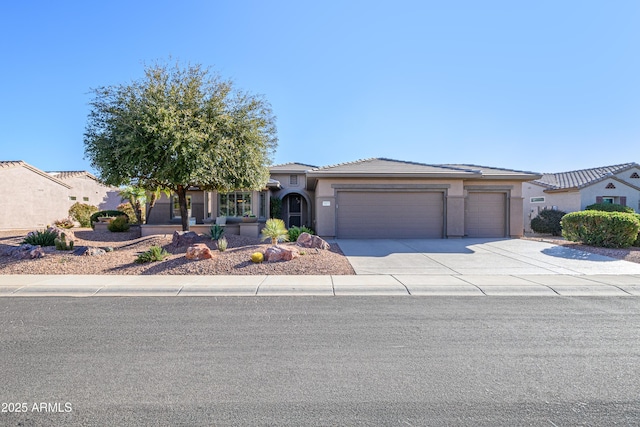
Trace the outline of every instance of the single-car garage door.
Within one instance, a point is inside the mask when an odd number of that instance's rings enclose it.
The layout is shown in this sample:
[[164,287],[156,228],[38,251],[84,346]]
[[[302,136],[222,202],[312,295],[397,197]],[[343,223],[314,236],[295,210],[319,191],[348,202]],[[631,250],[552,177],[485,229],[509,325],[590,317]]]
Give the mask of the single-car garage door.
[[442,238],[444,226],[444,192],[387,191],[339,191],[337,198],[337,238]]
[[506,194],[498,192],[469,192],[465,202],[465,235],[469,237],[505,237],[506,233]]

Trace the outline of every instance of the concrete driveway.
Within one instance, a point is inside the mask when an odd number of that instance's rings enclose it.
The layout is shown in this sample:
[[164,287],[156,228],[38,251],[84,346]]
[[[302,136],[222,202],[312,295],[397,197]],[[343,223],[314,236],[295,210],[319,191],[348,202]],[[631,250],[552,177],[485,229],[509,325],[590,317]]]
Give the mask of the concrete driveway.
[[542,242],[517,239],[404,239],[400,240],[344,239],[336,240],[358,275],[376,274],[397,275],[588,275],[609,275],[640,274],[640,264],[625,261]]

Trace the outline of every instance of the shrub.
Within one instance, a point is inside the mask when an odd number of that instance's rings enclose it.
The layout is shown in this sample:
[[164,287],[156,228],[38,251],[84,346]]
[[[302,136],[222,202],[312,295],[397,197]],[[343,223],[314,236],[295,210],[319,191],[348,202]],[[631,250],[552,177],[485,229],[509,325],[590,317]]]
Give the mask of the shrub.
[[554,236],[560,236],[562,232],[561,220],[564,215],[566,215],[566,212],[555,210],[543,209],[536,217],[531,220],[531,228],[535,233],[551,234]]
[[23,241],[24,244],[38,245],[43,247],[48,246],[55,246],[55,241],[58,236],[57,233],[51,230],[47,229],[47,230],[31,232],[27,235]]
[[135,262],[138,263],[143,263],[161,261],[170,255],[165,249],[158,246],[151,246],[149,250],[139,255]]
[[272,244],[275,245],[279,242],[285,241],[289,240],[288,232],[285,226],[284,221],[280,219],[276,219],[272,218],[267,220],[263,229],[261,233],[263,237],[262,236],[262,240],[271,239]]
[[251,255],[251,261],[254,263],[261,263],[264,261],[264,257],[263,253],[259,252],[256,252]]
[[90,217],[91,227],[93,227],[94,223],[98,222],[97,218],[102,217],[111,217],[126,216],[128,221],[129,220],[129,216],[125,213],[121,211],[115,210],[103,210],[105,211],[100,211],[93,213]]
[[70,239],[68,243],[66,240],[66,235],[65,233],[61,233],[59,237],[54,240],[54,243],[57,250],[67,251],[72,250],[74,246],[74,241]]
[[210,227],[210,235],[212,240],[219,240],[223,235],[225,231],[225,228],[220,225],[216,224],[215,224]]
[[309,234],[314,234],[313,230],[304,226],[300,227],[294,226],[288,229],[288,240],[291,242],[296,242],[298,238],[301,234],[305,232]]
[[137,223],[137,218],[135,212],[133,208],[129,202],[125,202],[127,203],[122,203],[118,205],[116,209],[121,212],[122,212],[128,216],[130,224]]
[[228,245],[227,239],[225,237],[221,237],[221,238],[217,240],[217,247],[220,252],[223,252],[227,249]]
[[127,217],[123,215],[117,217],[113,220],[107,225],[108,230],[112,232],[121,232],[128,231],[130,227],[128,220],[128,217]]
[[98,211],[98,207],[94,206],[77,202],[70,207],[68,212],[70,217],[79,222],[81,227],[90,227],[92,214]]
[[69,218],[66,218],[54,221],[55,226],[60,228],[69,229],[74,227],[74,223],[72,218],[68,217]]
[[630,207],[617,204],[605,203],[596,203],[585,207],[585,210],[592,210],[608,212],[615,212],[634,213],[635,211]]
[[640,221],[636,215],[632,214],[617,212],[606,212],[593,210],[570,213],[564,216],[562,220],[563,236],[569,240],[580,242],[593,246],[618,248],[631,246],[638,238],[638,234],[640,230]]

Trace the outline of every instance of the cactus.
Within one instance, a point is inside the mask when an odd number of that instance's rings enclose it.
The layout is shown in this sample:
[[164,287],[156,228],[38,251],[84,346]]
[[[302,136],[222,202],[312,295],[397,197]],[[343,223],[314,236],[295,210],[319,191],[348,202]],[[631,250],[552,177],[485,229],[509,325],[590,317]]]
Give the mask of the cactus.
[[72,250],[74,246],[74,241],[70,239],[68,243],[66,240],[66,234],[61,232],[60,237],[59,237],[54,240],[55,246],[57,250],[61,250],[66,251]]
[[259,263],[263,262],[264,258],[264,254],[260,252],[256,252],[251,255],[251,261],[254,263]]

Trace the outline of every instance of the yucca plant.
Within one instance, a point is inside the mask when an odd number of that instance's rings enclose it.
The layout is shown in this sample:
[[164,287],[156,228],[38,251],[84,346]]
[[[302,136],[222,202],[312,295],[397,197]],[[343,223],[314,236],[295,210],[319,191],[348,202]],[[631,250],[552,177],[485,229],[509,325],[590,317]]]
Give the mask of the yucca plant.
[[280,219],[276,219],[272,218],[267,220],[263,229],[261,233],[262,235],[262,240],[272,239],[271,240],[272,245],[275,245],[279,242],[289,241],[288,229],[287,231],[284,221]]
[[151,246],[149,250],[139,255],[135,262],[138,263],[145,263],[150,262],[161,261],[168,257],[169,253],[165,249],[158,246]]
[[56,232],[46,229],[47,230],[31,232],[27,235],[23,241],[24,244],[38,245],[43,247],[48,246],[55,246],[55,239],[59,236]]

